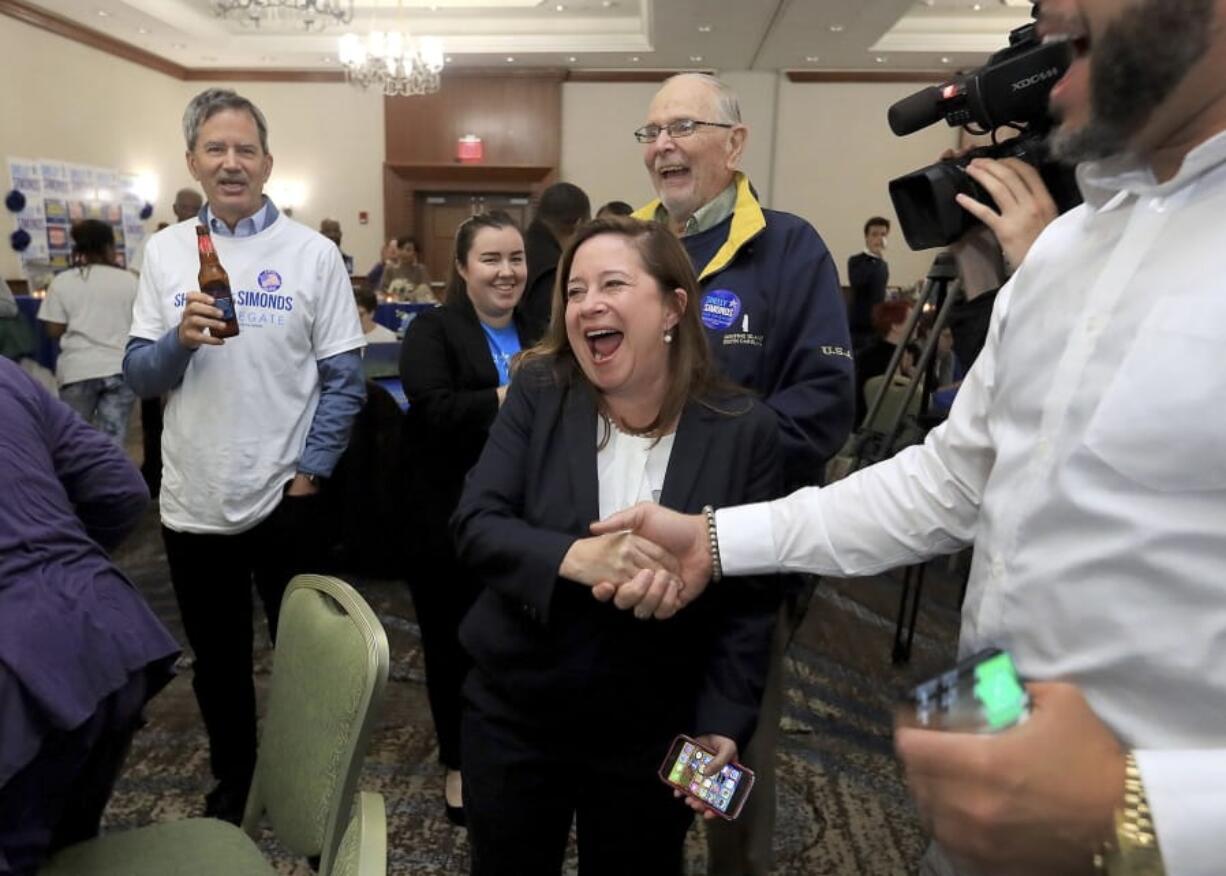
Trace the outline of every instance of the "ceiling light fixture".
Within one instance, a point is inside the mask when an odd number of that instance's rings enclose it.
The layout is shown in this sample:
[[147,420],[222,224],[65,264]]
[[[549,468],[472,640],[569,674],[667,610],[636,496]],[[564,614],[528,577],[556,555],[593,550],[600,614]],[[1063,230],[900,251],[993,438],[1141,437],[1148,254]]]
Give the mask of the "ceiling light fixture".
[[840,24],[833,24],[829,26],[829,31],[833,33],[840,33],[844,31],[844,26]]
[[703,55],[692,55],[689,60],[694,63],[699,63],[703,61]]
[[809,63],[815,63],[819,61],[820,57],[816,55],[810,55],[805,57],[805,61]]
[[568,59],[568,63],[576,63],[577,61],[577,57],[575,56],[569,56]]
[[365,89],[374,86],[387,96],[414,96],[438,92],[441,85],[441,73],[446,63],[442,40],[432,37],[415,38],[397,31],[371,31],[364,39],[355,34],[346,34],[338,40],[338,57],[345,70],[348,81]]
[[697,30],[701,33],[709,33],[713,30],[711,25],[698,25]]
[[353,17],[353,0],[212,0],[212,7],[217,17],[234,17],[245,25],[259,27],[264,21],[275,22],[289,20],[298,22],[308,31],[322,30],[333,24],[349,24]]
[[108,17],[111,15],[108,11],[101,9],[97,10],[97,15],[100,17]]

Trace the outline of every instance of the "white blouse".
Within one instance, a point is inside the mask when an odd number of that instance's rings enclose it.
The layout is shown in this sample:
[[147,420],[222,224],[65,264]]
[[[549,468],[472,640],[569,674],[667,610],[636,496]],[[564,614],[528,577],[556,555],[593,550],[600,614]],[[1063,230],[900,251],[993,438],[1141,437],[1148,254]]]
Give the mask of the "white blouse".
[[[670,433],[657,441],[654,437],[627,434],[612,426],[608,443],[597,452],[597,463],[600,515],[602,519],[618,511],[628,508],[642,500],[658,502],[663,485],[676,433]],[[597,435],[604,434],[604,425],[598,420]]]

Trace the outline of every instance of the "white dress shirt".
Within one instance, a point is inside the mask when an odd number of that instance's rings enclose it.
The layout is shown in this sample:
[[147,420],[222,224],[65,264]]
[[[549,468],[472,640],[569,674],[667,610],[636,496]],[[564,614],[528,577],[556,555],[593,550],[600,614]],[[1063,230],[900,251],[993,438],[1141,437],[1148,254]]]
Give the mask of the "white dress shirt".
[[921,445],[823,489],[809,488],[775,502],[718,511],[716,519],[724,573],[747,574],[781,569],[850,576],[870,574],[974,544],[974,562],[962,616],[961,655],[994,645],[1011,651],[1024,678],[1076,682],[1098,714],[1138,756],[1168,875],[1222,874],[1226,839],[1226,271],[1226,133],[1192,150],[1176,178],[1159,185],[1146,165],[1124,158],[1082,166],[1078,177],[1087,202],[1048,227],[997,301],[987,344],[964,382],[947,421]]

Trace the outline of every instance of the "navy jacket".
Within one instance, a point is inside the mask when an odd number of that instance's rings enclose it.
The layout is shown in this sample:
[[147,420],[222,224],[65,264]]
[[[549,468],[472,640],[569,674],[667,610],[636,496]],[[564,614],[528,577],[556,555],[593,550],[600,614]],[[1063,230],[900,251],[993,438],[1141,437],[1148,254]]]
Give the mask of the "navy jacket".
[[[787,489],[821,482],[826,461],[837,453],[850,432],[854,410],[853,364],[847,319],[836,268],[825,244],[810,223],[792,214],[760,208],[745,175],[737,174],[737,204],[730,218],[713,228],[681,239],[699,273],[703,296],[701,312],[713,353],[725,374],[735,382],[758,393],[778,417]],[[635,213],[637,218],[654,219],[658,201]]]
[[[461,642],[473,657],[482,683],[465,686],[468,697],[492,690],[498,695],[480,697],[483,710],[501,712],[506,719],[541,726],[568,726],[577,720],[605,724],[595,728],[601,741],[716,732],[746,744],[756,721],[781,591],[774,577],[740,578],[714,586],[670,620],[644,622],[610,604],[596,602],[588,587],[557,576],[564,555],[600,515],[597,464],[597,412],[592,391],[578,383],[565,388],[544,365],[529,365],[515,377],[480,458],[470,474],[453,521],[458,557],[485,586],[460,628]],[[659,503],[684,512],[771,499],[781,494],[777,425],[761,403],[743,396],[714,402],[714,406],[742,413],[732,416],[692,402],[682,411]]]

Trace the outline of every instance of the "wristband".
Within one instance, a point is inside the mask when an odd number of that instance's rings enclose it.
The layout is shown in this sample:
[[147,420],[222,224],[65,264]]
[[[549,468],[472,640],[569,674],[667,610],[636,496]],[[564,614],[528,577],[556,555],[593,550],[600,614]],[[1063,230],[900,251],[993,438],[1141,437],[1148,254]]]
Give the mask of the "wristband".
[[712,581],[718,582],[723,578],[722,565],[719,550],[715,518],[715,509],[710,504],[702,509],[705,516],[710,554],[712,567],[711,574]]

